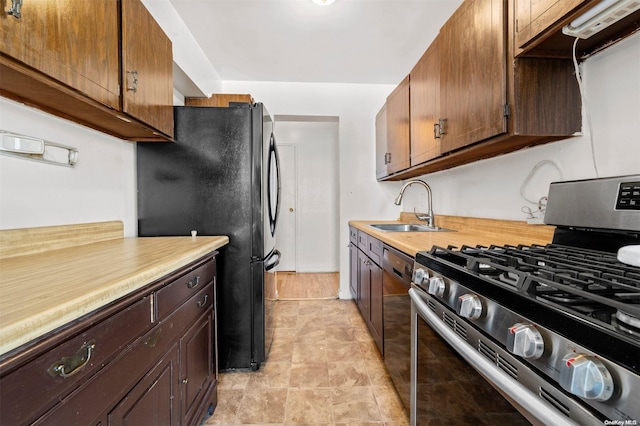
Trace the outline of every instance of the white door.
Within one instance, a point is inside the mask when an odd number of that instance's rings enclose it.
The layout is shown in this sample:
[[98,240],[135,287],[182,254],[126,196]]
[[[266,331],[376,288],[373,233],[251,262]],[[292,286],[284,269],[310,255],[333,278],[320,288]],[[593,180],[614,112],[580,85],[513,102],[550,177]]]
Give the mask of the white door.
[[283,144],[279,143],[278,148],[280,162],[281,178],[281,208],[278,220],[278,225],[276,229],[276,239],[279,250],[282,254],[280,262],[277,268],[278,271],[296,271],[296,226],[297,204],[296,200],[297,188],[296,149],[294,145]]

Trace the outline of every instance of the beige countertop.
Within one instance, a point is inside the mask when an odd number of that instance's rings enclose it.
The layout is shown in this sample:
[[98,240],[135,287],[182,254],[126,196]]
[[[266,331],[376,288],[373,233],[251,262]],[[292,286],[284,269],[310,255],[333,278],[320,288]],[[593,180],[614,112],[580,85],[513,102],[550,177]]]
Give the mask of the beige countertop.
[[436,216],[435,224],[440,227],[454,230],[457,232],[387,232],[378,230],[368,225],[379,223],[420,223],[409,215],[403,213],[400,220],[361,221],[357,220],[349,221],[350,225],[413,257],[419,251],[428,251],[435,245],[442,247],[468,245],[491,245],[546,244],[552,241],[554,227],[543,225],[529,225],[525,222],[446,216]]
[[115,238],[83,245],[0,259],[0,355],[5,353],[126,295],[227,244],[229,240],[226,236]]

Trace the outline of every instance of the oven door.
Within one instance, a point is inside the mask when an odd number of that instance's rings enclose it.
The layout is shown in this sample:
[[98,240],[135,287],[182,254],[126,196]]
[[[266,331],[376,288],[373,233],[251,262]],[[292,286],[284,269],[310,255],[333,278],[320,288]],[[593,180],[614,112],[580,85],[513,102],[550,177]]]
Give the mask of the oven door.
[[411,404],[410,417],[412,425],[441,424],[506,424],[515,425],[532,423],[561,425],[576,424],[548,407],[539,397],[509,377],[464,340],[466,323],[457,325],[453,315],[447,318],[436,315],[434,303],[428,294],[415,287],[410,289],[412,325],[411,358]]

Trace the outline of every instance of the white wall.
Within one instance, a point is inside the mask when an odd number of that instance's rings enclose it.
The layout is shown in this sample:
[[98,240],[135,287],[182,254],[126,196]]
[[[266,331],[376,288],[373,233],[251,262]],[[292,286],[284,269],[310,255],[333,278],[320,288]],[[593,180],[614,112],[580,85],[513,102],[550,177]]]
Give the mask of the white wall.
[[[541,160],[553,160],[559,167],[565,180],[633,174],[640,174],[640,32],[631,37],[586,60],[582,65],[582,70],[587,101],[591,114],[596,163],[598,171],[597,176],[592,159],[588,125],[583,111],[583,136],[528,149],[446,171],[431,174],[420,177],[430,185],[433,191],[434,212],[440,214],[518,220],[525,220],[526,215],[520,211],[523,206],[538,207],[526,202],[520,195],[520,186],[535,165]],[[560,179],[559,171],[546,163],[538,169],[524,189],[526,198],[537,200],[547,194],[549,182]],[[407,191],[403,203],[403,210],[410,211],[416,206],[419,211],[423,211],[425,203],[422,187],[411,186]]]
[[[306,117],[296,116],[294,121],[282,121],[276,117],[275,130],[278,144],[294,145],[296,152],[296,206],[283,205],[280,216],[295,215],[297,225],[295,263],[297,272],[332,272],[339,271],[339,164],[338,145],[339,122],[331,117],[321,120],[316,117]],[[294,255],[278,243],[277,244],[284,257]],[[288,207],[293,207],[295,211],[289,212]]]
[[0,229],[7,229],[115,220],[124,221],[126,236],[135,236],[137,226],[135,168],[135,144],[117,139],[0,97],[0,129],[6,131],[40,138],[75,147],[79,150],[79,160],[75,168],[70,168],[8,157],[0,155]]

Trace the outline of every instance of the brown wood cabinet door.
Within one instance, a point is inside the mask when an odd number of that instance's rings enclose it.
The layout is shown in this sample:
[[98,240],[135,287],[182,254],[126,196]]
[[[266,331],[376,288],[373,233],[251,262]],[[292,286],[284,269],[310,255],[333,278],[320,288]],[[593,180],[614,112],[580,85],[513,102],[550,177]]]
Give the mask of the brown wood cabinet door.
[[370,292],[371,278],[369,265],[371,262],[365,254],[358,250],[358,296],[357,303],[362,316],[366,322],[370,322]]
[[515,0],[515,45],[519,48],[523,48],[531,41],[549,28],[555,23],[560,20],[580,6],[590,2],[595,4],[598,0]]
[[409,84],[409,77],[406,77],[387,99],[387,150],[389,156],[387,162],[387,174],[392,174],[408,168],[410,164],[410,125],[409,102],[410,91]]
[[350,269],[350,277],[349,281],[351,296],[357,304],[358,294],[358,250],[354,243],[350,243],[349,247]]
[[115,109],[119,108],[119,61],[118,48],[119,38],[118,15],[118,0],[108,0],[24,1],[21,8],[21,17],[17,18],[8,14],[12,4],[11,0],[2,0],[3,12],[0,18],[0,29],[2,37],[1,51],[11,57],[30,66],[105,105]]
[[182,424],[192,424],[200,401],[206,392],[213,378],[214,371],[213,350],[213,325],[212,314],[210,313],[200,319],[185,335],[181,340],[181,365],[182,405],[183,418]]
[[122,72],[123,100],[122,111],[167,135],[173,137],[173,128],[172,47],[171,42],[140,0],[122,0]]
[[179,417],[180,409],[178,405],[178,364],[179,354],[178,347],[176,344],[145,376],[110,413],[108,423],[110,425],[176,425],[180,424]]
[[386,102],[377,114],[375,122],[376,134],[376,178],[379,179],[387,176],[388,145],[387,142],[387,117]]
[[504,106],[506,102],[506,56],[505,5],[503,0],[470,0],[463,3],[460,7],[443,27],[440,34],[441,64],[440,80],[441,84],[441,110],[440,115],[443,120],[441,128],[442,136],[442,152],[448,152],[506,132],[506,121],[504,115]]
[[439,138],[437,127],[439,115],[440,87],[440,67],[438,38],[436,38],[419,61],[410,74],[410,120],[411,124],[410,139],[411,167],[437,157],[441,154]]
[[370,327],[372,336],[381,354],[383,353],[383,275],[382,270],[377,264],[370,264]]

